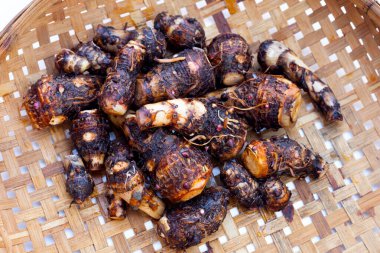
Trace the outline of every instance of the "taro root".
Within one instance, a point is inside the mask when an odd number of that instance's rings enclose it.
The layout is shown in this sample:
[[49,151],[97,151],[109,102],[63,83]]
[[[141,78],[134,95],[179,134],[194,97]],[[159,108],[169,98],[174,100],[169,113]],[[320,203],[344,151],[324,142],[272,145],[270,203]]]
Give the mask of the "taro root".
[[244,79],[244,77],[251,65],[251,55],[248,44],[244,38],[237,34],[229,33],[225,33],[216,36],[211,42],[207,48],[207,55],[211,63],[215,68],[215,74],[218,82],[226,86],[230,86],[235,85],[241,83]]
[[122,128],[128,140],[128,144],[141,153],[144,163],[144,169],[150,176],[155,189],[162,197],[167,199],[172,202],[179,202],[186,201],[200,194],[206,185],[211,175],[212,167],[211,158],[208,153],[193,146],[181,138],[168,132],[164,129],[141,131],[136,122],[136,117],[132,115],[124,116],[124,121],[119,119],[116,123],[115,119],[111,120]]
[[108,68],[112,66],[113,61],[112,56],[108,53],[105,52],[92,41],[90,41],[86,43],[80,43],[75,49],[76,54],[79,56],[84,57],[90,62],[91,66],[91,71],[94,73],[105,75],[107,71]]
[[169,99],[187,97],[194,97],[203,95],[211,90],[215,89],[215,81],[210,62],[208,60],[204,51],[200,49],[187,49],[172,57],[172,59],[168,59],[160,60],[162,63],[156,66],[149,72],[148,72],[143,80],[138,80],[136,85],[135,104],[138,108],[148,103],[152,103]]
[[227,161],[221,169],[220,172],[220,177],[222,181],[226,187],[237,200],[244,206],[248,208],[256,208],[261,207],[265,204],[265,200],[259,182],[255,180],[241,164],[237,160],[233,159],[234,160]]
[[106,193],[106,197],[107,199],[108,205],[107,209],[109,218],[113,220],[121,220],[126,218],[127,214],[127,205],[126,201],[116,194],[115,193],[112,189],[108,189]]
[[104,169],[104,161],[106,153],[108,148],[109,142],[109,122],[102,114],[98,109],[94,109],[92,110],[87,110],[81,111],[73,121],[71,133],[71,137],[78,152],[81,156],[86,164],[89,171],[96,171]]
[[323,176],[328,169],[328,166],[321,156],[317,154],[310,149],[289,138],[279,138],[273,137],[268,140],[254,140],[247,146],[242,155],[242,159],[245,166],[252,175],[257,178],[265,178],[275,174],[282,175],[284,174],[289,176],[298,177],[303,177],[310,176],[314,178],[319,178]]
[[114,60],[114,65],[110,68],[105,82],[100,91],[99,104],[104,112],[111,115],[121,115],[125,114],[133,100],[137,75],[141,69],[145,55],[145,47],[141,44],[135,41],[129,41],[118,53]]
[[145,179],[143,174],[140,169],[138,169],[135,161],[131,160],[131,153],[125,143],[118,141],[110,144],[110,149],[106,161],[106,172],[108,185],[115,193],[119,197],[126,201],[132,208],[139,209],[155,219],[159,219],[162,215],[166,206],[145,184]]
[[340,105],[331,88],[316,75],[294,52],[279,41],[271,40],[267,40],[262,42],[259,48],[258,55],[258,61],[263,69],[264,70],[283,74],[292,81],[296,83],[299,87],[308,92],[313,101],[314,101],[328,122],[343,121]]
[[146,50],[144,61],[144,67],[147,66],[152,66],[156,64],[156,59],[160,59],[161,58],[165,55],[166,51],[167,44],[166,43],[165,37],[162,32],[159,31],[153,28],[147,27],[145,27],[139,31],[140,34],[137,39],[141,44],[145,46],[145,52]]
[[56,55],[55,60],[55,65],[58,70],[67,73],[81,74],[87,71],[91,68],[91,64],[87,59],[86,57],[78,55],[73,51],[69,49],[63,49]]
[[201,24],[194,18],[186,18],[180,15],[173,16],[168,14],[167,12],[160,12],[156,17],[154,21],[154,25],[155,29],[159,30],[165,35],[167,39],[169,44],[174,48],[179,49],[198,47],[203,48],[205,45],[205,33],[203,28]]
[[221,187],[212,187],[207,189],[200,195],[187,202],[181,203],[168,209],[163,217],[159,220],[157,230],[158,235],[162,237],[169,244],[171,248],[184,249],[197,244],[200,243],[203,238],[217,231],[226,216],[229,197],[228,191]]
[[266,206],[269,210],[274,211],[279,211],[285,208],[288,204],[292,194],[291,193],[287,187],[283,182],[276,178],[269,178],[263,183],[262,188],[263,193],[265,200]]
[[25,96],[23,105],[34,127],[41,129],[50,125],[59,125],[68,119],[73,117],[81,110],[87,107],[97,99],[97,92],[102,82],[102,78],[94,76],[83,76],[61,75],[57,76],[47,75],[43,75],[36,83],[32,85]]
[[134,98],[137,75],[140,71],[144,63],[151,64],[152,59],[158,57],[162,57],[166,49],[166,45],[160,32],[150,28],[144,28],[135,40],[130,41],[124,46],[120,50],[114,60],[114,65],[109,69],[106,81],[100,92],[99,104],[104,112],[110,115],[124,115],[127,111]]
[[106,26],[99,24],[96,29],[94,38],[93,39],[94,43],[107,52],[115,54],[125,45],[131,40],[135,39],[138,35],[138,32],[134,30],[130,31],[126,30],[127,25],[126,23],[124,29],[116,29],[111,26]]
[[223,161],[235,157],[243,147],[247,133],[247,125],[243,119],[233,112],[233,109],[227,109],[223,106],[206,99],[176,99],[145,105],[135,112],[138,125],[142,129],[146,129],[166,126],[170,127],[179,133],[187,137],[189,142],[193,145],[206,147],[206,149],[210,149],[211,154]]
[[208,98],[216,99],[220,101],[227,107],[236,109],[236,112],[245,117],[254,130],[258,132],[264,129],[278,129],[282,127],[288,128],[294,125],[297,119],[301,101],[301,92],[296,85],[286,79],[279,76],[274,76],[262,74],[254,74],[252,78],[236,86],[223,89],[207,94]]
[[68,193],[72,196],[74,202],[78,204],[83,203],[85,199],[89,197],[92,193],[95,185],[91,175],[87,172],[82,160],[79,156],[75,155],[67,155],[64,160],[64,164],[65,172],[67,177],[66,182],[66,189]]

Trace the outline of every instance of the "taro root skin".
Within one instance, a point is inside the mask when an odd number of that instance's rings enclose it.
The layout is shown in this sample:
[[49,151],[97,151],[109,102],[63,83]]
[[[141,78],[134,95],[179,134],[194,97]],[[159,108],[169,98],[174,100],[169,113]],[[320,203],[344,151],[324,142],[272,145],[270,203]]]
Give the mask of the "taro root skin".
[[[137,107],[140,107],[147,104],[175,98],[192,97],[201,96],[210,91],[215,89],[215,79],[213,74],[212,67],[204,51],[200,49],[187,49],[172,57],[174,59],[168,59],[169,63],[162,63],[156,66],[149,72],[148,72],[143,80],[138,80],[136,87],[135,101],[134,102]],[[172,60],[184,58],[181,60],[170,62]]]
[[94,109],[92,110],[87,110],[81,111],[73,121],[72,129],[71,133],[71,137],[79,153],[85,162],[87,166],[90,171],[96,171],[104,169],[104,161],[106,153],[108,148],[109,142],[109,122],[102,114],[98,109]]
[[263,183],[262,188],[263,193],[265,197],[265,200],[266,206],[269,210],[274,211],[279,211],[285,208],[288,204],[292,194],[287,187],[283,182],[276,178],[269,178]]
[[196,99],[176,99],[145,105],[136,111],[136,119],[138,124],[141,129],[145,129],[169,126],[177,132],[186,136],[191,144],[198,146],[204,146],[210,149],[210,153],[219,159],[223,161],[233,158],[240,152],[244,144],[247,133],[247,126],[244,120],[231,110],[210,100],[206,99],[198,98]]
[[192,18],[186,18],[180,15],[173,16],[168,14],[167,12],[160,12],[156,17],[154,21],[154,28],[161,31],[166,37],[168,41],[171,46],[177,49],[181,49],[197,47],[203,48],[205,45],[205,34],[204,30],[202,26],[196,19]]
[[57,76],[47,75],[43,75],[36,83],[32,85],[25,96],[23,105],[34,127],[41,129],[50,125],[59,125],[68,119],[73,117],[81,110],[87,107],[97,99],[97,92],[103,80],[100,77],[83,75],[74,76],[70,75],[61,75]]
[[106,193],[106,197],[107,199],[108,205],[107,209],[109,218],[113,220],[121,220],[126,218],[127,214],[127,205],[126,201],[116,194],[114,192],[112,189],[108,189]]
[[255,208],[262,207],[265,202],[263,194],[262,194],[260,185],[258,181],[256,181],[238,161],[234,159],[226,162],[221,169],[220,177],[226,188],[230,190],[231,194],[244,206],[248,208]]
[[71,73],[76,74],[82,74],[91,68],[91,64],[87,59],[86,57],[78,55],[76,53],[69,49],[63,49],[56,55],[55,60],[55,65],[58,70],[69,74]]
[[186,201],[200,194],[206,185],[210,178],[213,166],[209,154],[202,150],[189,144],[188,142],[164,129],[151,129],[143,131],[139,128],[136,119],[135,115],[126,115],[121,119],[111,118],[112,122],[121,128],[127,137],[129,146],[140,152],[145,164],[143,168],[150,176],[152,180],[153,187],[162,197],[167,199],[172,202],[177,202]]
[[94,38],[93,39],[94,43],[104,50],[104,51],[115,54],[125,45],[131,40],[135,39],[138,35],[137,31],[133,30],[129,31],[125,29],[115,29],[114,27],[110,26],[106,26],[99,24],[96,29]]
[[264,71],[268,70],[274,72],[279,72],[283,74],[288,78],[294,82],[301,88],[306,91],[317,105],[328,122],[341,121],[344,119],[343,118],[340,105],[331,88],[325,83],[312,71],[304,63],[294,52],[279,41],[271,40],[266,40],[260,44],[258,55],[258,61],[263,69]]
[[117,194],[117,196],[123,199],[132,207],[141,210],[153,218],[158,219],[161,217],[165,209],[165,205],[145,184],[145,179],[142,171],[138,169],[135,161],[129,159],[133,156],[126,144],[117,140],[116,142],[111,143],[109,152],[105,163],[108,186]]
[[251,65],[251,55],[248,44],[244,38],[237,34],[229,33],[225,33],[216,36],[211,42],[207,48],[207,55],[211,63],[215,68],[215,74],[217,78],[218,83],[221,83],[226,86],[230,86],[235,85],[241,83],[244,79],[244,77]]
[[200,243],[203,238],[217,231],[226,216],[227,210],[227,206],[229,198],[229,194],[227,190],[221,187],[210,187],[212,188],[205,189],[203,193],[187,202],[180,203],[167,210],[164,216],[159,220],[157,230],[158,235],[162,237],[169,244],[171,248],[184,249],[197,244]]
[[160,59],[163,58],[166,52],[166,48],[167,46],[164,34],[158,30],[157,30],[153,28],[147,27],[138,32],[141,34],[137,37],[137,40],[143,45],[144,45],[146,51],[144,61],[144,67],[147,66],[151,66],[156,64],[156,59]]
[[152,176],[155,189],[162,197],[166,198],[173,203],[186,201],[198,195],[202,192],[210,178],[212,170],[211,158],[207,152],[203,151],[174,135],[170,135],[159,129],[153,135],[151,145],[151,149],[143,156],[148,157],[145,163],[145,168],[149,171]]
[[113,58],[110,54],[105,52],[92,41],[90,41],[86,43],[81,43],[76,47],[75,51],[78,56],[80,56],[84,57],[90,62],[91,66],[91,71],[94,73],[105,75],[107,71],[107,69],[111,66],[113,62]]
[[145,47],[141,44],[135,41],[129,41],[118,53],[114,60],[114,65],[109,71],[105,82],[100,91],[99,104],[104,112],[111,115],[122,115],[126,113],[130,104],[132,103],[135,90],[135,84],[137,75],[141,69],[145,55]]
[[239,85],[223,89],[207,94],[207,98],[220,100],[226,107],[235,108],[237,113],[245,117],[250,125],[255,131],[259,132],[265,129],[275,129],[292,127],[296,123],[300,106],[302,101],[300,89],[294,84],[288,80],[282,77],[262,74],[254,74],[253,77],[247,80]]
[[85,199],[89,197],[92,193],[95,185],[91,175],[87,172],[82,160],[79,156],[75,155],[70,155],[65,157],[64,164],[65,172],[67,177],[66,182],[66,189],[68,193],[72,196],[74,202],[78,204],[83,203]]
[[247,146],[242,155],[242,161],[249,172],[256,178],[266,178],[274,174],[285,175],[296,177],[303,177],[310,176],[314,178],[319,178],[323,176],[328,169],[328,164],[324,161],[322,157],[306,147],[289,138],[278,138],[274,137],[268,140],[254,140]]

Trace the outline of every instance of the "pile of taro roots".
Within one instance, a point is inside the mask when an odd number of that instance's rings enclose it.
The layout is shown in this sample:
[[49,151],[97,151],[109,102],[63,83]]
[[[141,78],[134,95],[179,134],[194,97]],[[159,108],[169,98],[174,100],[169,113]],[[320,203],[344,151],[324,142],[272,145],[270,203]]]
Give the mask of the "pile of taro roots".
[[[105,173],[107,178],[107,198],[109,202],[108,212],[111,219],[125,219],[127,206],[139,210],[157,220],[157,232],[172,247],[182,249],[198,244],[201,239],[217,230],[225,217],[229,198],[234,197],[242,205],[250,209],[261,208],[278,211],[287,206],[291,193],[279,177],[283,175],[300,178],[307,176],[319,178],[326,172],[327,166],[324,160],[310,149],[288,138],[255,139],[245,146],[248,129],[259,132],[269,129],[290,128],[295,124],[301,103],[301,89],[308,93],[327,121],[332,122],[342,120],[340,106],[329,86],[314,74],[293,51],[280,42],[271,40],[263,41],[258,50],[258,59],[263,71],[274,75],[250,71],[252,63],[252,53],[246,40],[238,34],[219,34],[206,46],[205,33],[200,23],[194,18],[170,15],[164,11],[156,16],[153,28],[147,27],[135,30],[98,25],[93,40],[79,45],[72,49],[62,49],[56,56],[55,63],[60,75],[45,75],[32,85],[25,96],[24,105],[34,127],[38,129],[61,124],[67,120],[71,121],[71,137],[78,154],[65,156],[64,165],[67,178],[66,187],[74,202],[80,204],[93,193],[94,184],[91,173]],[[219,166],[224,187],[214,187],[208,184],[214,166]],[[111,130],[116,133],[116,138],[110,139]]]

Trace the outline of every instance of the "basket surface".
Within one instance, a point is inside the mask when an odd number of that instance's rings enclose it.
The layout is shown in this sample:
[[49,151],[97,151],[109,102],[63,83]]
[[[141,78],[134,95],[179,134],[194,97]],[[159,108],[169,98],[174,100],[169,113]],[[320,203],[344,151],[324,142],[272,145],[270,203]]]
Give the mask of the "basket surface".
[[304,95],[304,102],[297,125],[289,131],[265,132],[261,137],[286,134],[290,137],[313,148],[332,164],[326,176],[317,181],[285,179],[293,193],[292,199],[295,209],[293,221],[288,223],[281,213],[274,214],[264,211],[248,211],[232,202],[226,218],[219,231],[205,239],[201,245],[190,248],[187,252],[202,252],[211,247],[216,252],[311,252],[380,252],[380,246],[380,150],[380,85],[379,79],[380,63],[380,33],[370,19],[349,1],[343,0],[285,0],[250,0],[238,2],[214,0],[123,0],[52,0],[45,1],[46,5],[29,14],[28,18],[16,32],[17,36],[0,60],[0,174],[0,252],[70,252],[74,251],[89,252],[149,252],[157,251],[174,252],[157,236],[151,220],[139,212],[129,211],[128,218],[123,221],[110,221],[107,217],[104,179],[96,177],[96,189],[92,199],[81,206],[70,206],[71,197],[66,193],[61,159],[73,150],[69,135],[69,124],[40,131],[33,129],[21,105],[28,86],[45,73],[54,73],[54,54],[61,48],[70,48],[78,43],[77,37],[83,41],[91,39],[97,23],[106,23],[120,28],[126,22],[134,26],[152,25],[152,20],[158,12],[165,10],[171,13],[187,14],[202,22],[209,40],[220,32],[232,31],[245,37],[255,52],[261,41],[270,38],[281,40],[300,55],[305,62],[330,84],[342,106],[344,122],[325,125],[321,116],[313,106],[308,96]]

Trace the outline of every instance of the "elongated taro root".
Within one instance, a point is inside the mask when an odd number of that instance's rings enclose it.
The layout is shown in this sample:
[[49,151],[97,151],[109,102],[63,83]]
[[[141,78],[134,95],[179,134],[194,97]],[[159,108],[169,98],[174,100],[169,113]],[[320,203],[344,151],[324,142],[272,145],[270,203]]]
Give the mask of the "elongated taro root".
[[227,213],[227,206],[229,198],[227,190],[221,187],[212,187],[207,189],[199,196],[187,202],[178,204],[167,210],[164,216],[159,220],[157,230],[158,235],[165,239],[166,242],[173,248],[184,249],[197,244],[205,237],[217,231],[219,227],[222,223]]
[[113,67],[109,71],[105,82],[100,91],[100,95],[98,101],[100,106],[105,113],[112,115],[121,115],[125,114],[133,100],[136,78],[142,66],[145,55],[145,47],[137,41],[131,41],[121,49],[115,58]]
[[139,35],[137,39],[145,48],[144,67],[148,66],[149,67],[150,67],[156,64],[156,59],[160,59],[161,58],[165,55],[167,46],[164,34],[158,30],[148,27],[146,27],[140,30],[139,31]]
[[91,175],[87,172],[82,160],[79,156],[75,155],[70,155],[65,157],[64,161],[64,165],[65,171],[67,177],[66,182],[66,188],[67,192],[71,195],[74,203],[81,204],[88,197],[92,194],[95,185]]
[[69,49],[63,49],[56,55],[55,60],[55,65],[57,69],[63,72],[68,73],[81,74],[85,72],[91,68],[91,63],[88,61],[86,57],[78,55],[73,51]]
[[110,218],[111,219],[116,220],[120,220],[125,219],[127,215],[126,210],[127,212],[127,205],[126,201],[116,194],[114,192],[112,189],[108,189],[106,193],[106,196],[108,204],[109,204],[107,208],[108,214]]
[[136,40],[129,41],[126,45],[122,47],[115,58],[113,67],[109,69],[106,81],[100,92],[99,103],[103,111],[110,115],[124,115],[133,101],[135,90],[137,75],[140,71],[145,60],[149,64],[153,60],[150,58],[162,57],[166,49],[166,45],[163,38],[163,34],[159,35],[160,32],[150,28],[143,28]]
[[108,68],[112,66],[113,60],[111,54],[105,52],[92,41],[90,41],[86,43],[80,43],[75,49],[76,54],[79,56],[84,57],[90,62],[91,66],[91,70],[93,73],[105,75]]
[[116,29],[111,26],[106,26],[99,24],[96,29],[94,38],[93,39],[94,43],[107,52],[116,54],[119,50],[131,40],[135,39],[138,35],[138,32],[134,30],[130,31],[125,29],[127,25],[126,23],[124,29]]
[[187,49],[172,57],[172,59],[167,59],[168,63],[159,64],[146,74],[144,80],[138,80],[136,86],[135,103],[137,107],[150,103],[176,98],[201,96],[215,88],[215,81],[210,62],[208,60],[204,51],[200,49]]
[[288,80],[279,76],[275,76],[260,74],[256,75],[252,78],[247,80],[239,85],[223,89],[207,94],[207,97],[217,99],[223,102],[224,106],[235,108],[236,112],[244,116],[255,131],[259,132],[264,129],[278,129],[282,127],[288,128],[294,125],[297,119],[301,101],[301,93],[297,86]]
[[43,75],[36,83],[31,86],[24,98],[24,102],[23,104],[34,127],[41,129],[50,125],[58,125],[77,114],[80,110],[85,108],[95,101],[97,97],[97,92],[102,82],[102,78],[94,76],[81,76],[61,75],[57,76],[47,75]]
[[310,149],[289,138],[279,138],[273,137],[268,140],[254,140],[247,146],[242,155],[242,159],[245,166],[254,177],[259,178],[265,178],[275,174],[281,175],[284,174],[295,177],[301,177],[310,176],[314,178],[319,178],[325,174],[328,169],[328,166],[321,156],[315,153]]
[[247,126],[244,120],[237,115],[233,110],[225,107],[210,100],[198,98],[200,99],[175,99],[157,103],[145,105],[135,112],[138,125],[141,129],[145,129],[158,127],[169,126],[173,129],[191,139],[188,140],[191,144],[199,146],[206,146],[214,156],[221,160],[227,160],[236,156],[242,148],[244,144],[247,132]]
[[136,121],[136,117],[132,115],[124,116],[124,122],[111,120],[122,128],[128,140],[128,144],[140,152],[145,164],[144,168],[151,176],[155,190],[163,197],[172,202],[179,202],[186,201],[200,194],[206,185],[211,175],[212,167],[211,158],[208,153],[193,146],[178,136],[174,135],[163,129],[143,131],[140,130]]
[[227,161],[221,169],[220,172],[220,177],[225,186],[229,189],[232,195],[243,205],[248,208],[255,208],[262,207],[265,203],[265,199],[260,186],[259,182],[254,179],[248,172],[237,160],[233,159],[234,160]]
[[131,153],[125,144],[121,142],[116,142],[111,144],[108,156],[105,163],[106,167],[107,182],[109,186],[117,195],[119,197],[123,199],[132,207],[141,210],[153,218],[158,219],[162,216],[166,205],[154,194],[154,192],[145,186],[145,179],[143,173],[137,167],[135,161],[131,160],[130,161]]
[[274,211],[279,211],[285,208],[288,204],[292,194],[291,193],[287,187],[280,179],[273,177],[266,180],[261,187],[265,200],[266,206],[269,210]]
[[258,60],[261,66],[264,70],[275,71],[283,73],[289,79],[296,83],[299,87],[308,92],[310,96],[317,105],[326,119],[330,122],[343,120],[340,105],[331,88],[325,83],[311,70],[305,64],[294,52],[279,41],[271,40],[267,40],[260,44],[258,55]]
[[230,191],[231,193],[240,203],[248,208],[266,207],[273,211],[279,211],[286,207],[291,197],[291,193],[286,186],[277,177],[272,177],[264,181],[258,181],[250,175],[246,169],[236,160],[231,160],[226,162],[221,170],[221,180]]
[[79,153],[83,159],[86,164],[89,171],[96,171],[104,169],[104,161],[107,151],[109,143],[109,122],[102,114],[98,109],[94,109],[92,110],[87,110],[81,111],[73,121],[71,133],[71,137]]
[[156,17],[154,21],[154,25],[155,29],[160,30],[166,37],[169,43],[173,48],[180,49],[190,48],[197,47],[203,48],[205,45],[205,33],[203,28],[201,24],[194,18],[184,17],[180,15],[173,16],[168,14],[167,12],[160,12]]
[[237,34],[229,33],[225,33],[216,36],[211,42],[207,48],[207,55],[211,63],[215,68],[215,74],[217,78],[217,82],[229,86],[235,85],[241,83],[244,79],[244,77],[251,65],[251,55],[248,44],[244,38]]

